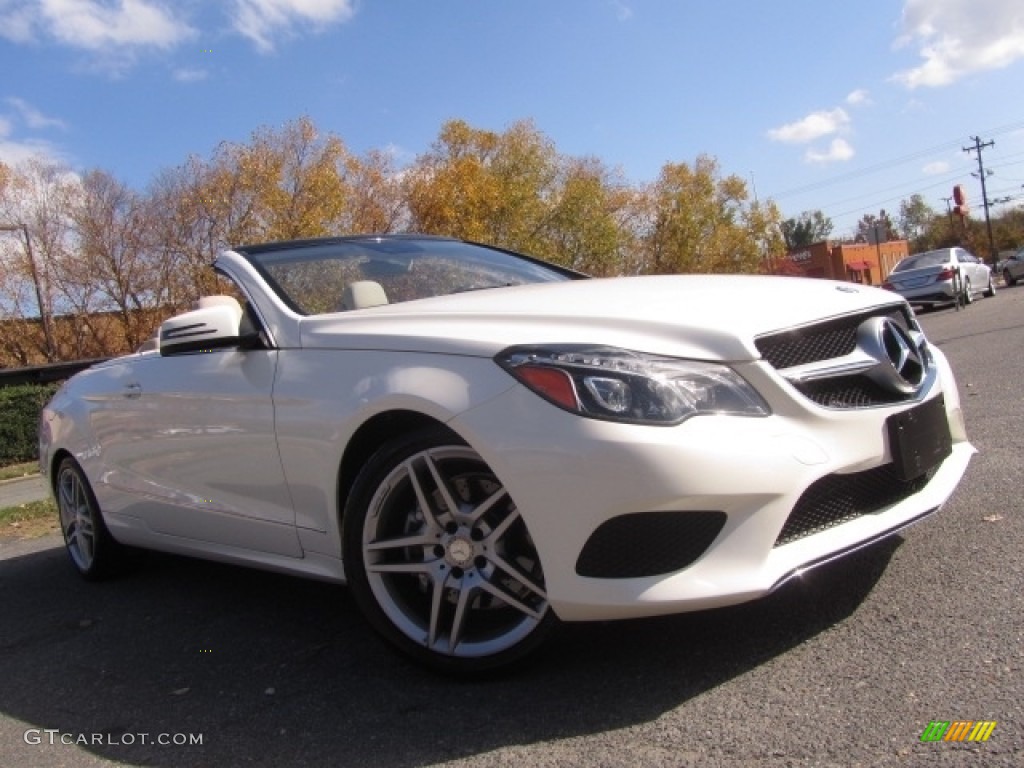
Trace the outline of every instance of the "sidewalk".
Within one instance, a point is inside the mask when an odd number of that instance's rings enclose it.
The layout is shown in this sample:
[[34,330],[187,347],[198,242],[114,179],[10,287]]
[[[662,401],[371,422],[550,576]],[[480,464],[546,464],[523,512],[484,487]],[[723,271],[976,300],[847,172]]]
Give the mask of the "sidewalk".
[[50,495],[49,490],[43,478],[39,475],[4,481],[0,481],[0,509],[17,506],[35,501],[46,500]]

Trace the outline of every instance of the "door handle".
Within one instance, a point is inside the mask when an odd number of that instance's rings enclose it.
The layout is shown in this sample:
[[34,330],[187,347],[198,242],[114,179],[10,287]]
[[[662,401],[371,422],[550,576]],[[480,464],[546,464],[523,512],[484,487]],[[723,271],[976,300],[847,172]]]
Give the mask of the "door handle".
[[136,399],[140,397],[142,393],[141,383],[133,382],[124,385],[122,393],[125,398]]

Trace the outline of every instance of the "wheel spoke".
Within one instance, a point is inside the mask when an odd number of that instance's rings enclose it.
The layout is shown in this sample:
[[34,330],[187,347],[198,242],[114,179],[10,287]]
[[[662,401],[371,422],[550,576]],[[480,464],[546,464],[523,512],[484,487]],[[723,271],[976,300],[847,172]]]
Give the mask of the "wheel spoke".
[[417,534],[393,539],[385,539],[366,544],[364,549],[367,551],[379,552],[394,549],[402,549],[410,547],[433,545],[437,543],[437,537],[433,534]]
[[474,524],[478,522],[480,518],[494,507],[498,501],[507,496],[507,493],[503,486],[500,488],[473,510],[469,518],[469,523]]
[[423,488],[418,474],[415,467],[414,459],[409,459],[404,465],[406,473],[413,488],[419,507],[424,518],[428,525],[434,530],[441,530],[443,527],[429,501],[426,493]]
[[521,573],[518,569],[510,565],[502,558],[496,554],[492,554],[490,560],[492,563],[524,587],[542,599],[547,600],[546,591]]
[[77,525],[77,521],[73,520],[67,526],[65,530],[65,535],[67,546],[70,548],[79,548],[78,539],[79,541],[79,526]]
[[450,575],[450,571],[447,571],[432,580],[433,586],[431,597],[431,601],[428,638],[427,643],[428,647],[434,648],[438,641],[441,615],[443,607],[443,598],[445,591],[447,581]]
[[462,639],[469,610],[468,606],[474,590],[466,588],[460,590],[450,633],[448,649],[449,653],[454,653]]
[[428,562],[402,562],[400,563],[366,563],[366,568],[367,572],[376,573],[397,573],[420,574],[431,574],[433,570],[432,564]]
[[458,511],[459,507],[446,481],[441,474],[431,456],[426,454],[424,460],[433,478],[444,503],[448,509],[448,514],[454,517]]
[[481,582],[480,588],[494,596],[511,607],[515,608],[524,614],[534,619],[539,620],[542,618],[543,614],[526,605],[499,588],[495,585],[485,580]]
[[512,509],[506,517],[488,536],[487,539],[492,545],[498,542],[507,531],[510,526],[520,517],[519,513],[517,509]]

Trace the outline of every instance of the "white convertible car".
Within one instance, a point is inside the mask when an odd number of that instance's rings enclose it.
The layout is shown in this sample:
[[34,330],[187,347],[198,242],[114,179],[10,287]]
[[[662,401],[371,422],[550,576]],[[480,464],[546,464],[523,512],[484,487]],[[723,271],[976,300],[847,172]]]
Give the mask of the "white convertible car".
[[163,550],[346,583],[374,628],[405,652],[443,671],[474,672],[513,662],[535,648],[556,622],[659,615],[738,603],[768,594],[796,574],[885,537],[936,511],[953,492],[972,457],[953,376],[942,352],[927,342],[906,302],[889,291],[823,280],[745,276],[678,276],[593,279],[515,253],[451,239],[416,236],[365,236],[276,243],[225,250],[214,263],[226,289],[161,325],[157,348],[100,364],[70,379],[43,410],[40,463],[51,481],[71,562],[88,579],[110,573],[133,548]]

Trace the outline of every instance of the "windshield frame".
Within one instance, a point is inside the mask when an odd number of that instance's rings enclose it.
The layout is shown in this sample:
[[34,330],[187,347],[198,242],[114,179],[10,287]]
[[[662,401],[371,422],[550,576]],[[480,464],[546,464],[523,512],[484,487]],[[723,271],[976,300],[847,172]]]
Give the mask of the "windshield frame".
[[[335,307],[328,309],[312,307],[282,283],[280,267],[288,265],[310,265],[320,262],[351,262],[352,269],[372,263],[379,272],[360,275],[356,279],[378,281],[387,290],[389,280],[410,274],[417,261],[423,264],[444,259],[467,264],[466,278],[475,273],[497,275],[504,271],[509,281],[488,285],[470,285],[447,291],[429,292],[393,301],[389,293],[389,305],[453,294],[465,291],[537,283],[589,279],[588,275],[518,252],[468,240],[425,235],[390,234],[333,237],[254,244],[231,249],[250,263],[280,300],[291,310],[301,316],[314,316],[341,312],[339,291]],[[463,258],[469,255],[480,256],[478,260]],[[408,281],[408,286],[414,286],[416,281]]]

